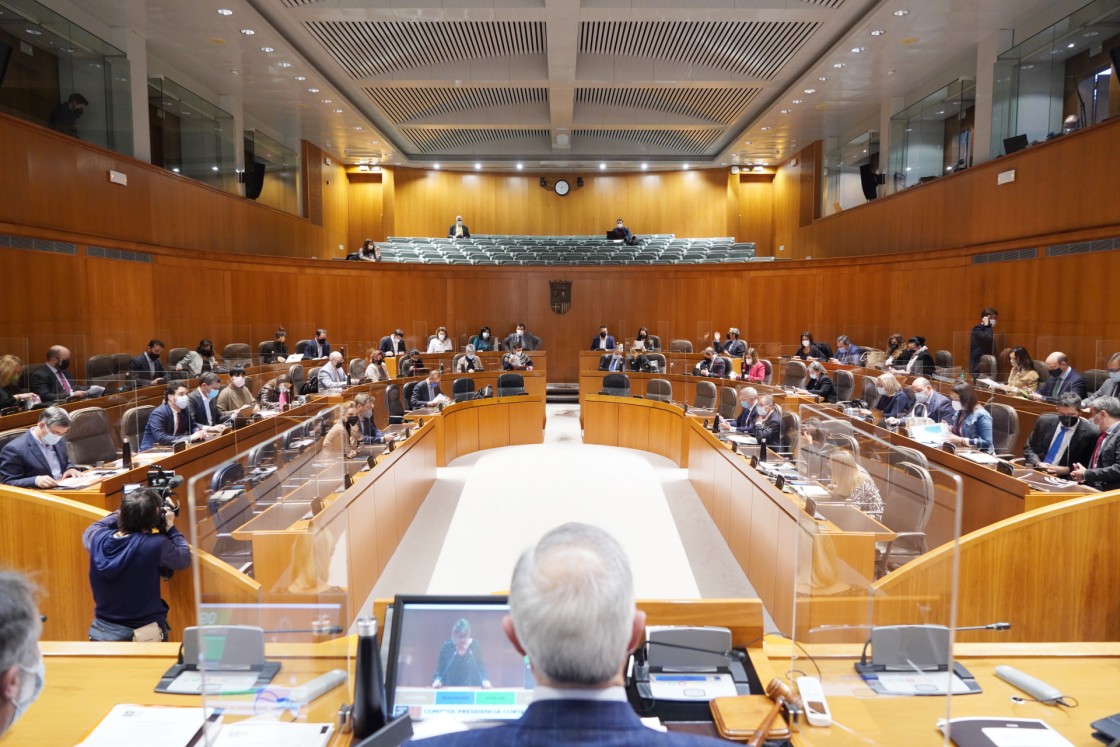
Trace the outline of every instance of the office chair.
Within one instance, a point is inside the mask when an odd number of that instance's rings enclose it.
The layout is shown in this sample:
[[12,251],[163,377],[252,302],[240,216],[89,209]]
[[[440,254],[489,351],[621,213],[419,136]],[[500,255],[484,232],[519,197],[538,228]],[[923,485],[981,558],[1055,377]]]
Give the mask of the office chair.
[[612,396],[630,397],[630,381],[627,375],[619,373],[609,373],[603,377],[601,394]]
[[934,504],[934,485],[929,472],[924,468],[909,462],[902,462],[896,466],[900,474],[893,476],[890,493],[884,496],[884,511],[881,522],[895,533],[895,538],[888,542],[876,543],[876,572],[879,577],[928,552],[926,530]]
[[288,374],[292,383],[292,391],[298,395],[305,381],[305,371],[303,365],[299,363],[295,363],[288,367]]
[[1,432],[0,433],[0,452],[9,443],[30,430],[27,428],[17,428]]
[[886,452],[886,460],[888,465],[897,467],[901,464],[907,462],[920,466],[925,469],[928,469],[928,460],[924,453],[916,449],[909,447],[898,445],[890,445]]
[[188,354],[189,349],[184,347],[177,347],[172,349],[168,352],[167,361],[167,367],[169,370],[173,368]]
[[791,458],[797,453],[800,437],[800,420],[799,415],[791,410],[783,410],[781,414],[781,435],[780,442],[785,443],[774,449],[775,453]]
[[871,376],[861,375],[860,380],[861,392],[859,398],[867,402],[869,408],[874,408],[879,399],[879,395],[877,389],[877,380]]
[[349,374],[352,378],[359,379],[365,379],[366,363],[366,359],[362,358],[354,358],[350,360],[349,367]]
[[465,377],[454,380],[452,389],[453,401],[458,402],[468,400],[473,398],[475,390],[475,382],[473,378],[468,377]]
[[231,343],[224,346],[222,357],[224,363],[228,368],[239,367],[248,367],[252,365],[252,354],[250,346],[245,343]]
[[701,381],[696,384],[696,394],[692,407],[700,409],[711,409],[715,407],[717,393],[715,385],[711,382],[707,381]]
[[399,384],[389,384],[385,389],[386,408],[389,416],[389,425],[400,424],[404,422],[404,408],[401,401],[401,389]]
[[[322,367],[320,366],[314,366],[307,370],[306,375],[307,377],[307,381],[312,381],[317,382],[319,377],[319,373]],[[317,383],[314,385],[317,386]]]
[[805,363],[799,360],[790,360],[785,365],[782,386],[799,388],[803,388],[807,379],[807,368]]
[[719,391],[719,403],[718,414],[723,418],[729,420],[734,419],[738,404],[738,393],[734,387],[721,387]]
[[257,356],[263,365],[264,360],[273,341],[271,340],[266,340],[258,343],[257,350]]
[[402,403],[406,410],[411,409],[411,404],[413,392],[417,384],[422,382],[415,381],[408,382],[404,385],[402,393]]
[[297,354],[306,354],[304,353],[306,346],[311,343],[311,339],[305,339],[297,341],[295,348],[290,351]]
[[995,379],[998,371],[997,359],[994,355],[986,354],[981,356],[978,364],[979,376],[983,378],[988,378]]
[[155,408],[152,404],[130,408],[124,412],[121,422],[121,437],[122,443],[127,439],[134,454],[139,451],[146,425],[151,413]]
[[[223,490],[227,486],[239,483],[243,481],[245,476],[244,468],[240,462],[231,462],[222,466],[212,474],[210,484],[210,491],[213,493]],[[216,512],[217,506],[211,503],[207,505],[211,515]]]
[[1019,430],[1019,420],[1017,412],[1014,408],[1008,405],[992,401],[984,406],[992,416],[993,442],[995,453],[1002,458],[1011,459],[1017,456],[1013,452]]
[[71,412],[71,426],[66,439],[67,449],[72,462],[79,465],[95,465],[99,462],[108,462],[119,458],[120,454],[112,438],[109,418],[105,409],[98,407],[87,407]]
[[[1097,391],[1109,377],[1108,371],[1100,369],[1091,369],[1084,372],[1082,375],[1087,387],[1087,392],[1091,394]],[[1045,381],[1045,376],[1040,373],[1040,382]],[[1035,364],[1037,369],[1040,362],[1032,359]],[[1042,367],[1045,368],[1045,364],[1041,363]]]
[[661,350],[661,340],[659,336],[650,334],[647,337],[648,342],[647,346],[649,350],[656,351]]
[[934,355],[935,368],[953,368],[953,356],[951,352],[947,350],[937,350]]
[[773,385],[773,366],[770,360],[766,359],[761,359],[760,361],[764,368],[766,374],[762,383],[766,385]]
[[647,382],[646,398],[667,403],[672,403],[672,385],[670,381],[663,379],[652,379]]
[[832,372],[833,379],[837,394],[837,399],[842,402],[851,400],[854,389],[854,377],[851,371],[842,369],[838,369]]
[[118,353],[113,355],[115,370],[117,374],[127,374],[130,370],[132,356],[125,353]]
[[117,373],[114,359],[112,355],[101,354],[90,357],[87,362],[87,377],[92,381],[103,383],[117,380]]
[[525,395],[524,380],[521,374],[511,372],[507,372],[500,375],[497,382],[496,393],[497,397],[510,396]]
[[691,341],[682,339],[670,339],[669,353],[693,353],[693,346]]

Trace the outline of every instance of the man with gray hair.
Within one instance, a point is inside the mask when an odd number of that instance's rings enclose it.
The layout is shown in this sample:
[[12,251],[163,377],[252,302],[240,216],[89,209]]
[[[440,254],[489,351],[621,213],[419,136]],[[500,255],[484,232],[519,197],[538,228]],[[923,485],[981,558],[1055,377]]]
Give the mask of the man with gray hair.
[[1087,465],[1075,463],[1070,473],[1070,478],[1102,491],[1108,491],[1120,488],[1120,399],[1113,397],[1100,397],[1091,406],[1089,420],[1099,428],[1099,435],[1091,459]]
[[479,372],[485,370],[482,359],[476,355],[476,348],[473,344],[468,344],[465,349],[465,354],[457,359],[454,367],[456,373]]
[[1116,352],[1111,355],[1106,364],[1108,377],[1095,392],[1091,393],[1081,401],[1081,407],[1085,408],[1089,407],[1098,399],[1102,397],[1109,396],[1116,397],[1120,396],[1120,352]]
[[549,531],[536,546],[524,552],[514,569],[509,598],[510,614],[503,619],[503,628],[516,650],[528,655],[536,685],[533,702],[516,723],[440,736],[423,741],[423,745],[503,747],[517,745],[576,745],[621,747],[653,745],[701,746],[719,744],[718,740],[686,734],[664,733],[645,728],[627,701],[622,678],[628,655],[644,637],[645,613],[637,609],[630,565],[620,545],[607,532],[589,525],[569,523]]
[[13,726],[40,694],[44,680],[44,665],[38,644],[42,623],[36,604],[33,586],[19,573],[0,570],[0,738]]
[[348,373],[343,368],[343,355],[338,351],[333,351],[329,354],[327,363],[319,369],[318,375],[319,393],[336,393],[349,385]]
[[82,473],[71,463],[64,439],[70,429],[71,421],[67,412],[59,407],[50,407],[43,410],[36,425],[27,432],[9,442],[0,453],[0,483],[23,488],[51,489],[57,487],[59,480],[78,476]]

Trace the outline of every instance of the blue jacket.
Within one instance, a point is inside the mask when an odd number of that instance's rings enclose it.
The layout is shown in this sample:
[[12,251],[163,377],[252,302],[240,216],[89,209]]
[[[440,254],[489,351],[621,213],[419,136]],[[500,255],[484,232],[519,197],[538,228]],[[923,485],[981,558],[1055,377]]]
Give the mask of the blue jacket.
[[917,403],[910,409],[909,416],[927,416],[935,422],[942,422],[950,425],[956,421],[956,412],[953,410],[951,400],[941,392],[934,391],[927,403]]
[[581,700],[549,700],[532,703],[519,720],[491,728],[476,729],[433,737],[416,743],[428,747],[551,747],[561,745],[568,747],[713,747],[728,743],[713,738],[677,732],[659,732],[644,726],[628,703]]
[[145,451],[158,445],[172,445],[180,441],[185,440],[200,427],[193,418],[190,406],[179,412],[178,425],[176,430],[174,414],[169,404],[165,402],[150,413],[141,442],[140,451]]
[[[37,439],[29,431],[19,436],[7,444],[0,453],[0,483],[25,488],[35,488],[35,477],[51,475],[51,471]],[[67,451],[65,438],[53,446],[63,473],[73,466]]]
[[956,435],[967,438],[971,447],[989,453],[994,453],[993,436],[993,422],[990,413],[982,407],[978,407],[968,414],[962,411],[957,413],[958,417],[951,431]]
[[130,361],[129,371],[133,374],[135,378],[141,381],[150,381],[156,378],[166,378],[166,371],[161,359],[157,359],[152,363],[155,372],[154,377],[149,366],[149,360],[145,352]]
[[606,347],[602,348],[600,345],[601,338],[597,334],[592,340],[590,350],[595,351],[601,350],[608,351],[613,351],[616,346],[616,342],[613,336],[608,334],[606,337]]
[[165,627],[168,606],[160,597],[160,566],[179,571],[188,567],[191,561],[190,549],[185,537],[174,526],[165,534],[129,534],[122,537],[116,536],[119,514],[113,513],[99,520],[86,529],[82,536],[83,545],[90,554],[89,579],[95,602],[95,616],[99,619],[136,629],[155,621]]
[[904,389],[892,396],[881,396],[875,405],[875,409],[882,410],[884,418],[889,417],[901,418],[910,410],[912,403],[907,389]]

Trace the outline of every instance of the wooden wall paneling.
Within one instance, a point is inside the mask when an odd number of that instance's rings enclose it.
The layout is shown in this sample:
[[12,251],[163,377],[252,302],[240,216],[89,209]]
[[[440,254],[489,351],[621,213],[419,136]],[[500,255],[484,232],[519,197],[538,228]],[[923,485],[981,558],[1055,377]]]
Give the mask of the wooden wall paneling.
[[336,537],[341,537],[344,531],[347,539],[348,584],[353,599],[364,600],[372,590],[383,569],[379,559],[385,554],[380,545],[380,525],[377,517],[376,500],[368,492],[372,490],[379,490],[379,480],[370,483],[355,500],[351,501],[346,511],[325,528]]
[[[396,548],[400,538],[396,517],[398,488],[396,470],[389,470],[378,476],[373,486],[374,493],[378,575],[383,572]],[[367,549],[360,549],[358,555],[372,562],[373,556]]]
[[730,506],[730,498],[732,490],[732,480],[734,469],[724,461],[714,475],[712,498],[712,517],[715,524],[725,539],[729,536]]
[[479,449],[488,449],[509,444],[509,414],[505,407],[486,407],[479,410]]
[[649,425],[650,413],[648,408],[619,404],[618,409],[618,446],[646,451],[650,451],[649,432]]
[[455,415],[458,449],[460,454],[469,454],[478,450],[480,441],[479,428],[479,411],[474,408]]
[[348,200],[348,211],[350,218],[348,222],[348,239],[347,246],[350,251],[356,250],[365,238],[372,238],[376,241],[384,241],[386,236],[383,226],[383,186],[381,173],[347,172],[348,184],[347,194]]
[[755,242],[757,256],[774,256],[774,247],[772,240],[774,225],[774,178],[772,174],[740,174],[738,178],[738,204],[737,227],[735,233],[738,242]]

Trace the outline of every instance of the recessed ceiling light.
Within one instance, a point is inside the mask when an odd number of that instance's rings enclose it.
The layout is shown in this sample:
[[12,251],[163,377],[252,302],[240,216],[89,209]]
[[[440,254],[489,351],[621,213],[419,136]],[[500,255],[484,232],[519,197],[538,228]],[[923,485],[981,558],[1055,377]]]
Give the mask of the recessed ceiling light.
[[321,90],[320,89],[316,87],[311,87],[306,90],[311,93],[317,93]]
[[1083,34],[1083,37],[1088,38],[1090,38],[1095,37],[1099,35],[1099,32],[1095,31],[1088,31]]
[[260,48],[262,52],[267,53],[271,53],[275,51],[273,47],[269,46],[264,46]]
[[342,114],[344,110],[342,109],[335,109],[334,108],[333,113],[339,114]]
[[290,68],[292,63],[284,61],[279,63],[278,62],[278,66],[282,68]]
[[690,166],[688,163],[684,163],[682,166],[683,170],[689,170]]
[[761,128],[761,131],[770,131],[772,128],[769,126],[765,126]]
[[219,167],[216,165],[211,167],[211,170],[215,172],[219,171]]
[[894,11],[893,15],[897,17],[901,17],[909,14],[909,11],[904,9],[901,9]]
[[641,168],[643,171],[648,169],[648,164],[646,163],[642,163],[641,166]]
[[329,104],[333,103],[333,100],[328,98],[329,99],[323,99],[322,98],[321,103],[325,104]]
[[855,47],[850,50],[854,54],[858,54],[863,52],[867,49],[866,48],[861,46],[859,47]]
[[894,69],[889,69],[885,72],[887,76],[894,76],[896,72]]
[[599,170],[606,170],[607,167],[605,163],[600,163],[599,166]]
[[744,141],[744,145],[748,146],[753,144],[753,141]]
[[218,14],[225,16],[229,16],[233,14],[233,10],[225,8],[217,9]]
[[846,67],[846,63],[838,62],[839,63],[834,63],[833,66],[834,68],[839,69]]
[[942,115],[946,112],[943,110],[941,110],[937,112],[938,115]]
[[805,90],[804,88],[804,93],[810,95],[815,93],[817,89],[813,88],[806,88]]
[[294,80],[298,81],[302,81],[301,82],[306,80],[306,76],[298,75],[294,76]]
[[790,112],[790,110],[788,109],[782,109],[781,111],[780,109],[780,114],[784,115],[788,115]]
[[516,169],[519,170],[519,171],[523,169],[523,164],[519,162],[519,163],[516,164]]
[[822,82],[826,82],[829,78],[826,76],[818,76],[818,81]]
[[244,35],[250,36],[255,35],[255,31],[254,30],[249,28],[244,28],[246,29],[241,29],[240,33]]
[[476,163],[475,162],[474,167],[476,170],[481,170],[482,167],[480,163]]
[[803,103],[803,100],[801,99],[795,99],[791,101],[793,102],[792,103],[796,105]]
[[1074,48],[1076,45],[1076,43],[1072,42],[1067,45],[1067,48]]
[[180,169],[177,167],[173,167],[172,170],[175,173],[180,173]]
[[881,36],[885,34],[885,31],[881,29],[875,29],[871,31],[870,30],[870,35],[876,37]]
[[440,170],[441,166],[439,163],[435,163],[434,162],[433,167],[435,170]]
[[41,30],[29,28],[25,30],[28,35],[37,36],[43,35],[42,34]]
[[363,129],[363,127],[359,125],[360,126],[355,126],[354,129],[356,131],[362,131]]
[[240,71],[236,69],[231,69],[230,72],[233,75],[239,75],[240,73]]

